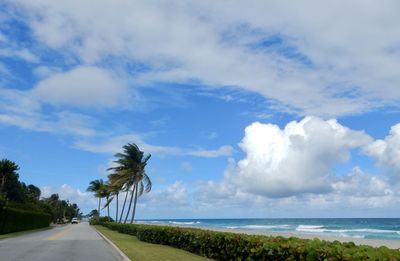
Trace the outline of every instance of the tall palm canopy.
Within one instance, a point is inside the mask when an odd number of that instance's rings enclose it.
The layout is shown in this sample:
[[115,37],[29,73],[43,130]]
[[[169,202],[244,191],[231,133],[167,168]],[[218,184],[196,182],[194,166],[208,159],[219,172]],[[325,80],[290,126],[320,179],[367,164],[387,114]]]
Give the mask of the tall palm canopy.
[[[134,218],[136,206],[137,197],[142,195],[145,192],[150,192],[152,185],[151,181],[145,171],[147,163],[151,156],[150,154],[146,155],[139,148],[135,143],[129,143],[123,147],[123,152],[115,154],[116,159],[114,162],[116,166],[108,169],[109,171],[113,171],[113,173],[109,175],[109,181],[112,186],[119,188],[128,193],[130,191],[131,195],[127,213],[125,219],[126,223],[131,208],[133,197],[135,198],[131,221],[132,222]],[[121,213],[120,220],[121,221],[126,201],[126,199]]]

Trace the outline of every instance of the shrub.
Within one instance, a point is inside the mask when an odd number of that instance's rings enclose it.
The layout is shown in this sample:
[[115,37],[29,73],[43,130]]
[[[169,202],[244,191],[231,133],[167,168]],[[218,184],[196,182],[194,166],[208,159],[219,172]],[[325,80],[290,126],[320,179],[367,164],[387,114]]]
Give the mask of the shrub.
[[400,260],[400,252],[397,250],[392,250],[385,247],[375,248],[363,245],[359,247],[353,243],[341,243],[337,241],[330,242],[317,239],[311,240],[306,239],[262,236],[240,234],[212,231],[193,228],[189,228],[135,224],[123,224],[112,222],[103,222],[102,225],[111,229],[119,232],[136,236],[139,240],[151,243],[167,245],[185,250],[207,257],[217,260],[316,260]]
[[7,207],[5,207],[2,212],[0,216],[0,234],[2,234],[20,231],[33,229],[45,227],[49,226],[51,221],[51,216],[48,214],[40,212],[28,211],[20,209],[16,209]]
[[102,223],[109,222],[114,222],[114,220],[110,217],[100,217],[99,219],[96,217],[92,217],[89,221],[90,225],[101,225]]

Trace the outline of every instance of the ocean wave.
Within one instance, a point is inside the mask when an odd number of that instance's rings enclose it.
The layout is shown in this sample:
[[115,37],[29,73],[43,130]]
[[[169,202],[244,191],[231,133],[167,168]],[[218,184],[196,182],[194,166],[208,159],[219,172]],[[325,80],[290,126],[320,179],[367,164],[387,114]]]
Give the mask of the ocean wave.
[[230,229],[237,229],[241,227],[236,226],[225,226],[225,228]]
[[299,225],[296,229],[296,231],[304,232],[317,233],[321,233],[325,232],[326,229],[323,229],[323,226],[319,225]]
[[248,225],[242,226],[242,228],[249,229],[288,229],[289,227],[289,225],[284,224],[282,225]]
[[170,224],[181,225],[190,225],[199,224],[201,223],[200,221],[186,222],[181,221],[183,222],[173,221],[169,221]]
[[352,229],[348,231],[362,232],[369,233],[388,234],[400,234],[400,231],[392,230],[373,229]]
[[303,225],[299,225],[296,229],[296,231],[302,232],[313,233],[333,233],[338,234],[342,236],[359,238],[364,238],[366,233],[367,234],[395,234],[400,235],[400,231],[394,230],[389,230],[375,229],[369,228],[349,229],[342,229],[324,228],[324,226]]

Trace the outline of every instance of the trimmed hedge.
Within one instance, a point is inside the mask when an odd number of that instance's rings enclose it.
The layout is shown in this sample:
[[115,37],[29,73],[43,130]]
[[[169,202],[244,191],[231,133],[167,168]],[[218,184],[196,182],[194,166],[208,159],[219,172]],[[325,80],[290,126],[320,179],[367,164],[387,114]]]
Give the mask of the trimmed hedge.
[[151,243],[166,245],[186,250],[196,254],[217,260],[314,260],[390,260],[388,261],[400,260],[400,252],[383,247],[376,248],[369,246],[357,246],[352,242],[346,243],[322,241],[318,239],[310,240],[306,239],[277,237],[260,236],[221,232],[192,228],[135,224],[123,224],[112,222],[106,222],[101,224],[108,228],[119,232],[136,236],[139,240]]
[[40,228],[49,226],[52,218],[49,214],[18,209],[11,208],[7,208],[7,207],[2,209],[0,216],[0,234],[4,234],[8,233]]

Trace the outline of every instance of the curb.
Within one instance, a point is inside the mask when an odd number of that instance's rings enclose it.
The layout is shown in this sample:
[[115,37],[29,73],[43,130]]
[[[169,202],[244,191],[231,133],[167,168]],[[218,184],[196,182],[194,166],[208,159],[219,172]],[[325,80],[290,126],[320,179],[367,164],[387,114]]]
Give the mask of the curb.
[[121,258],[124,261],[131,261],[131,259],[124,254],[114,243],[105,236],[99,231],[95,228],[93,228],[103,239],[104,240],[110,245],[111,245]]

